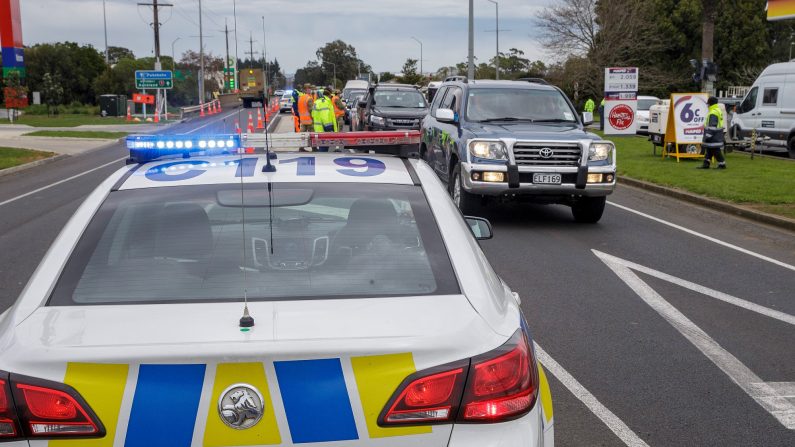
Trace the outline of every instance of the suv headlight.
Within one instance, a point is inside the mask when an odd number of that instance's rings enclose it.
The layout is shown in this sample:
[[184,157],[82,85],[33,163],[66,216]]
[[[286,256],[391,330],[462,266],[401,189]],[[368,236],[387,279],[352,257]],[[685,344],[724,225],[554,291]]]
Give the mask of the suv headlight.
[[497,141],[471,141],[468,146],[470,154],[476,157],[484,159],[489,159],[504,160],[508,159],[506,146],[503,142]]
[[371,115],[370,119],[370,123],[376,125],[384,126],[385,124],[385,118],[380,116],[372,115]]
[[614,148],[613,144],[609,142],[595,142],[591,144],[589,152],[589,161],[601,161],[608,160],[610,157]]

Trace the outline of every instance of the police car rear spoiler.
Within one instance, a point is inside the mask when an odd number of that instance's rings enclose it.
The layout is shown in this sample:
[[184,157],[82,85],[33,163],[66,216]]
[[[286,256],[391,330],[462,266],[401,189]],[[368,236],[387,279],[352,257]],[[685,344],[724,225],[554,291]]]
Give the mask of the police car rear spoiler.
[[293,150],[311,147],[327,147],[331,149],[352,149],[363,152],[398,156],[402,158],[418,158],[421,138],[421,132],[413,129],[408,131],[309,133],[268,134],[255,133],[224,135],[132,135],[127,137],[126,142],[131,155],[127,163],[143,163],[156,160],[179,158],[187,159],[196,156],[227,155],[243,153],[264,153],[268,150],[282,149]]

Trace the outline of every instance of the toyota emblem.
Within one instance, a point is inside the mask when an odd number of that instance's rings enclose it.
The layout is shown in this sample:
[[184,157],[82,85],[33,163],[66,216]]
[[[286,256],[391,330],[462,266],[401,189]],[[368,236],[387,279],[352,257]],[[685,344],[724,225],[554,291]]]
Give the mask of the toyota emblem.
[[554,154],[554,151],[550,148],[546,147],[539,150],[539,155],[543,158],[547,159],[551,158]]

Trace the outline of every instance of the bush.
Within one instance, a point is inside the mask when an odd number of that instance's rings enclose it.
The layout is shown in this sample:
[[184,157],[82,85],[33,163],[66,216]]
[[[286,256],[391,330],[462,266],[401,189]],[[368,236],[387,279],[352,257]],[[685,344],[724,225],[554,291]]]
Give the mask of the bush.
[[31,105],[24,109],[23,112],[28,115],[47,115],[48,113],[47,106],[43,104],[38,104],[40,105]]
[[[99,106],[86,105],[78,102],[73,102],[68,105],[59,105],[52,108],[52,113],[56,113],[60,115],[65,114],[70,114],[94,116],[99,115]],[[24,110],[25,114],[33,116],[43,116],[48,114],[48,107],[44,104],[39,105],[31,105]]]

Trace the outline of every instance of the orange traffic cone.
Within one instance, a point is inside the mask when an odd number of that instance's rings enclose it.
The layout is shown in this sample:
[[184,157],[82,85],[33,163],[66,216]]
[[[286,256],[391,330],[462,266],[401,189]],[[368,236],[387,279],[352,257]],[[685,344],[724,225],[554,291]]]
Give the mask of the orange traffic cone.
[[126,121],[130,121],[132,120],[131,109],[131,108],[128,104],[127,108],[127,112]]
[[248,126],[247,124],[248,131],[249,133],[253,133],[254,126],[252,112],[249,112],[248,119]]
[[213,114],[217,114],[218,112],[217,107],[217,103],[215,101],[212,103],[213,113]]
[[221,113],[222,111],[222,107],[219,99],[218,104],[218,112]]
[[239,120],[235,120],[235,131],[237,134],[241,134],[242,132],[239,124]]
[[204,104],[202,103],[200,103],[200,117],[205,117],[204,106]]
[[158,124],[160,120],[159,117],[160,114],[158,109],[156,108],[154,112],[154,123]]
[[257,129],[264,129],[262,118],[262,110],[258,108],[257,111]]

